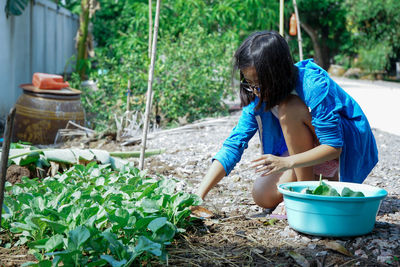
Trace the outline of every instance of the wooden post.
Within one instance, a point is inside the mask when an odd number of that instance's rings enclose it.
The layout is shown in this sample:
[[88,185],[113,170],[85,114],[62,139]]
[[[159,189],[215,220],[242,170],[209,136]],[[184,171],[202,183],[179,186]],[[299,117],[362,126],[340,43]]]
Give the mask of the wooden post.
[[140,156],[139,167],[142,170],[144,166],[144,160],[146,145],[147,137],[147,133],[149,125],[149,117],[151,109],[152,95],[152,86],[154,70],[155,61],[156,53],[157,38],[158,32],[159,22],[160,4],[161,0],[157,0],[155,19],[152,46],[151,61],[149,69],[148,80],[148,88],[146,98],[147,96],[145,115],[145,119],[143,128],[142,143]]
[[130,105],[131,89],[131,82],[129,78],[128,82],[127,95],[127,103],[126,112],[129,112],[130,110]]
[[152,48],[151,49],[152,43],[152,12],[152,0],[149,0],[149,29],[148,46],[148,56],[149,60],[151,58],[151,54]]
[[279,32],[281,36],[284,36],[284,0],[280,0],[280,23]]
[[299,49],[299,56],[301,62],[303,59],[302,41],[301,32],[301,28],[297,5],[296,0],[293,0],[293,4],[295,11],[296,20],[297,28],[298,43]]
[[4,190],[6,179],[6,174],[8,165],[8,161],[10,145],[13,127],[14,119],[16,111],[15,107],[13,107],[10,111],[7,117],[6,125],[3,142],[2,150],[1,154],[0,177],[0,229],[1,227],[1,223],[2,211],[4,196]]

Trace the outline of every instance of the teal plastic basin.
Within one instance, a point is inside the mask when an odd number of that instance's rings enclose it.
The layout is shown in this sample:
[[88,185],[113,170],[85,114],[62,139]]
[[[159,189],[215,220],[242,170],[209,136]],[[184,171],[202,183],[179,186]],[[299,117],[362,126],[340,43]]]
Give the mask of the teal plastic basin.
[[354,236],[364,235],[372,231],[374,227],[377,215],[381,202],[387,195],[387,191],[370,185],[340,182],[325,182],[337,190],[340,194],[343,188],[347,187],[354,191],[360,191],[364,193],[365,197],[339,197],[315,195],[299,193],[305,188],[314,189],[319,185],[319,181],[304,181],[280,184],[278,189],[283,195],[289,226],[294,229],[300,232],[312,235],[337,237]]

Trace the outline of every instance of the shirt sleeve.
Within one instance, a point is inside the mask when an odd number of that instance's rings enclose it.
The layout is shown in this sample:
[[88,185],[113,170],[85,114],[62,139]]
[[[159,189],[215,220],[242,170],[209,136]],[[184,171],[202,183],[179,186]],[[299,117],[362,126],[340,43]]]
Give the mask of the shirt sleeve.
[[225,140],[222,147],[219,151],[213,158],[213,160],[217,160],[221,163],[224,168],[227,175],[232,171],[235,165],[239,162],[244,151],[248,146],[248,142],[254,135],[258,129],[258,125],[254,113],[254,107],[250,105],[243,108],[242,113],[236,126],[231,132],[229,137]]
[[322,90],[322,93],[316,94],[318,99],[314,99],[314,103],[318,103],[311,108],[312,121],[312,125],[314,126],[316,135],[320,143],[323,144],[338,148],[343,146],[344,141],[342,127],[340,112],[342,106],[341,102],[338,97],[335,93],[335,88],[330,87],[329,77],[325,77],[323,78],[319,77],[315,81],[313,88],[314,91],[318,90],[320,93]]

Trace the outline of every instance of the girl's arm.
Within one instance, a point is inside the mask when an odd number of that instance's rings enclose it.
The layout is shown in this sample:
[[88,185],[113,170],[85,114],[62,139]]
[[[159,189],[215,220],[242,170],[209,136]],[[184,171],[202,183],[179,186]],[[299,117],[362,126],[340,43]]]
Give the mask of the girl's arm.
[[242,113],[236,126],[231,132],[229,137],[224,142],[222,147],[219,151],[213,158],[213,163],[202,181],[196,193],[203,199],[204,199],[210,189],[216,185],[222,178],[230,173],[236,164],[238,162],[239,162],[244,151],[247,148],[249,140],[254,136],[258,129],[258,125],[254,113],[254,103],[243,108]]
[[327,145],[322,144],[310,150],[306,151],[302,153],[296,154],[288,157],[289,165],[291,168],[295,168],[306,167],[317,165],[325,162],[331,160],[335,159],[339,157],[341,153],[341,148],[337,148]]
[[198,195],[204,200],[205,197],[211,189],[212,188],[225,176],[226,176],[225,170],[221,163],[217,160],[214,160],[212,164],[207,173],[203,179],[197,191],[197,195]]
[[297,168],[306,167],[317,165],[327,161],[335,159],[339,157],[341,153],[341,148],[337,148],[327,145],[320,145],[305,152],[285,157],[280,157],[269,154],[264,155],[252,161],[255,163],[251,167],[258,168],[256,172],[263,172],[263,176],[285,171],[289,169]]

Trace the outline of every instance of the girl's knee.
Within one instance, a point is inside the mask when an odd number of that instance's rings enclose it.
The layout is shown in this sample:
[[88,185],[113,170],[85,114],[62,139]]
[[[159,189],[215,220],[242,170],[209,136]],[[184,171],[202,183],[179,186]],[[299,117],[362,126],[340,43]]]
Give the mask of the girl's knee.
[[286,100],[281,103],[280,104],[278,109],[279,119],[281,124],[284,124],[290,121],[296,120],[302,122],[307,120],[311,120],[311,116],[307,107],[303,101],[297,96],[289,96]]
[[268,176],[262,176],[257,178],[254,183],[253,186],[252,194],[254,202],[259,206],[265,208],[272,208],[276,207],[279,203],[283,201],[283,197],[281,193],[277,189],[278,184],[296,181],[296,176],[294,170],[288,170],[282,173],[273,174]]
[[277,175],[269,175],[271,176],[260,177],[256,179],[253,185],[252,194],[254,202],[259,206],[263,208],[273,208],[277,206],[282,200],[282,195],[278,192],[277,187],[277,183],[280,177],[274,177]]

